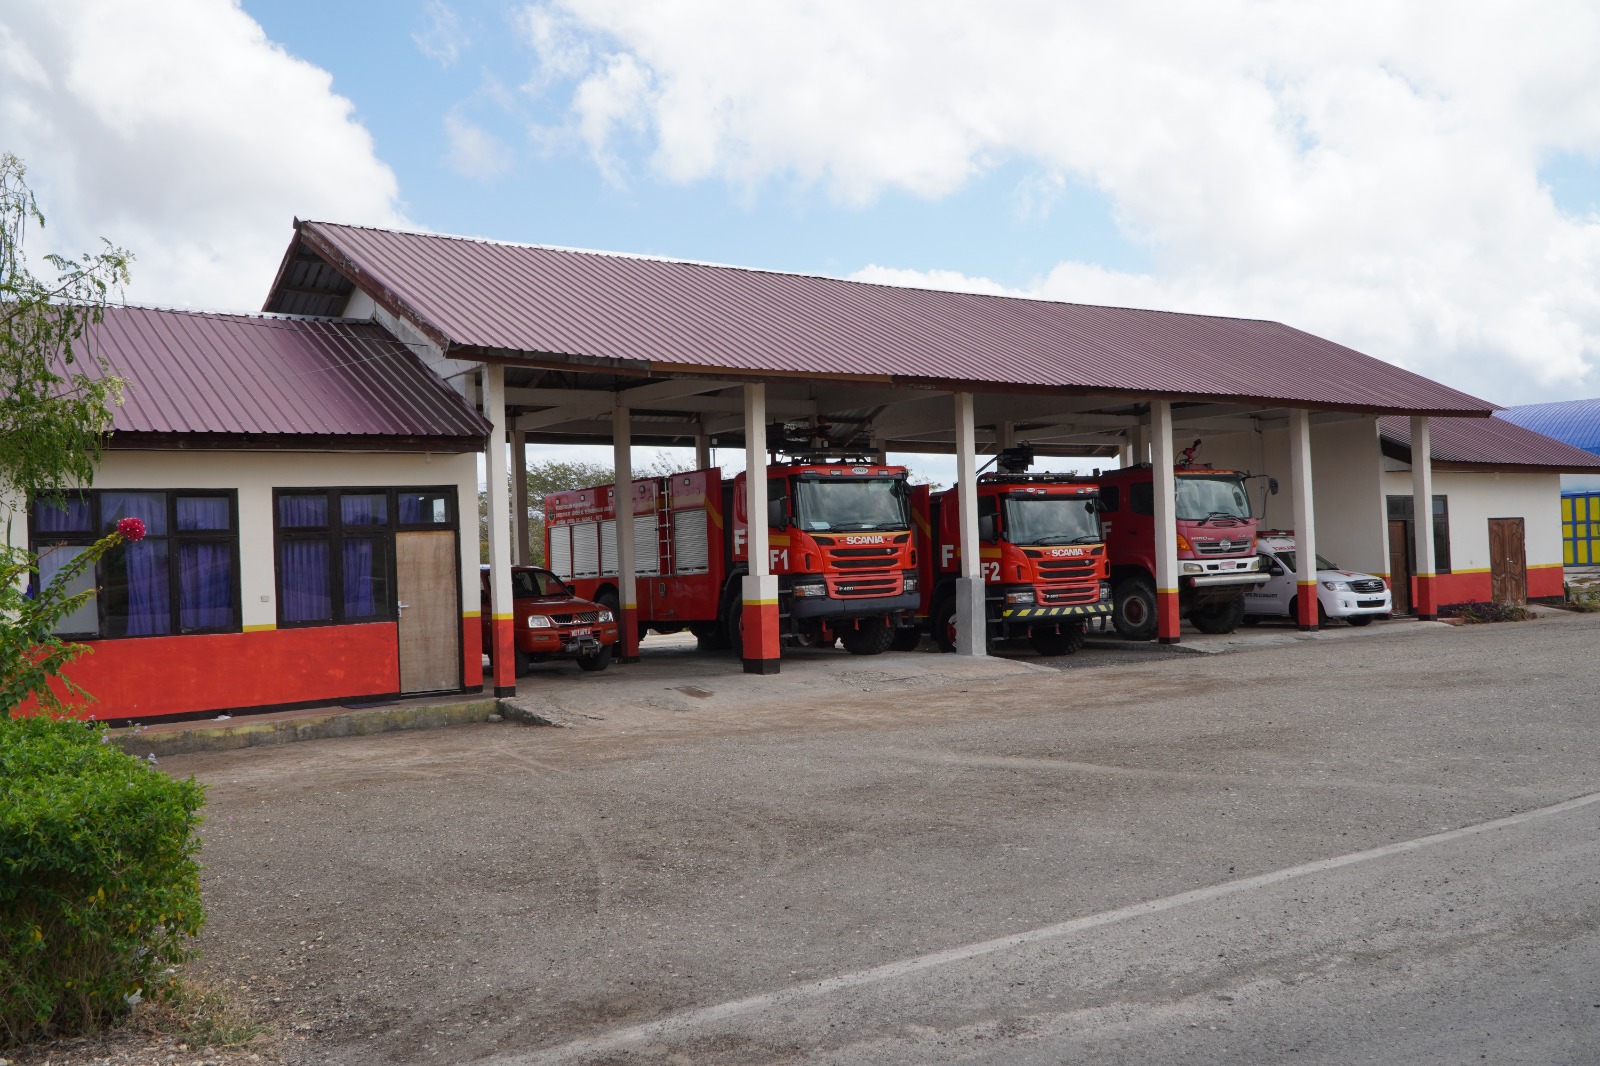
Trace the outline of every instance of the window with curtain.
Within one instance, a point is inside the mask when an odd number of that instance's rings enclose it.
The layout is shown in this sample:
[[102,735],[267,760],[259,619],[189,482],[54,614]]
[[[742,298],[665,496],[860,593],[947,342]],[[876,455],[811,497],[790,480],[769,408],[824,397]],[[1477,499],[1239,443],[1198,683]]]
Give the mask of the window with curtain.
[[55,627],[58,635],[85,638],[118,638],[239,631],[237,494],[200,490],[117,490],[75,492],[59,498],[35,500],[30,508],[30,537],[41,562],[37,581],[47,585],[74,558],[127,517],[141,519],[147,533],[141,541],[122,544],[104,554],[92,572],[83,574],[69,586],[68,592],[90,591],[89,600]]
[[394,536],[397,529],[454,528],[454,489],[277,489],[274,498],[279,625],[285,627],[346,624],[394,620]]

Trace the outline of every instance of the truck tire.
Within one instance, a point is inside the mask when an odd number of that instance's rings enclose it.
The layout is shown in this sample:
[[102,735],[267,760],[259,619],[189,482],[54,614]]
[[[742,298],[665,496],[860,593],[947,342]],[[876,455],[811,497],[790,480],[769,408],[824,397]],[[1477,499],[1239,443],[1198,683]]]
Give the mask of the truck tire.
[[1154,588],[1148,579],[1142,576],[1123,578],[1113,589],[1113,624],[1118,634],[1125,639],[1142,641],[1153,639],[1157,633],[1157,600]]
[[743,647],[741,630],[743,607],[742,597],[736,594],[730,597],[722,615],[725,619],[724,632],[725,646],[734,653],[736,658],[743,658]]
[[1061,630],[1036,630],[1030,634],[1030,641],[1036,653],[1042,657],[1055,657],[1073,654],[1084,645],[1084,634],[1081,626],[1068,625]]
[[1244,619],[1245,607],[1243,596],[1224,601],[1206,604],[1192,608],[1189,613],[1189,621],[1204,634],[1226,634],[1234,632]]
[[531,661],[528,655],[517,649],[514,653],[514,673],[516,677],[522,677],[527,676],[531,668]]
[[888,650],[894,638],[895,631],[881,619],[866,618],[860,621],[856,627],[844,629],[839,633],[840,640],[846,651],[854,655],[876,655]]
[[937,603],[931,616],[930,631],[937,650],[943,653],[952,653],[956,650],[954,621],[955,617],[955,604],[953,598],[944,598]]
[[719,623],[715,621],[691,623],[688,628],[697,639],[697,650],[703,652],[726,651],[728,647],[725,635]]
[[921,631],[914,627],[904,627],[895,630],[890,645],[890,650],[901,651],[915,651],[920,646],[921,638]]

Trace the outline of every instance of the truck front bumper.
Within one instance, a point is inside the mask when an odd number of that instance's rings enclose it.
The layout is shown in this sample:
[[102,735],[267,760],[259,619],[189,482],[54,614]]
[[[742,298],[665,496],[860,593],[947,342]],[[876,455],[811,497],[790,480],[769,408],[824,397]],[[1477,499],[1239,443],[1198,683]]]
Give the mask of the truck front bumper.
[[1109,601],[1091,604],[1056,606],[1025,606],[1003,607],[999,616],[1006,621],[1019,620],[1055,620],[1073,618],[1085,618],[1099,616],[1109,616],[1112,612],[1112,605]]
[[1261,571],[1237,571],[1229,573],[1222,573],[1191,575],[1181,575],[1180,582],[1184,587],[1203,588],[1221,586],[1253,586],[1263,584],[1269,579],[1270,575]]
[[916,591],[897,595],[858,598],[784,596],[790,618],[799,619],[822,618],[850,618],[916,611],[920,604],[920,595]]

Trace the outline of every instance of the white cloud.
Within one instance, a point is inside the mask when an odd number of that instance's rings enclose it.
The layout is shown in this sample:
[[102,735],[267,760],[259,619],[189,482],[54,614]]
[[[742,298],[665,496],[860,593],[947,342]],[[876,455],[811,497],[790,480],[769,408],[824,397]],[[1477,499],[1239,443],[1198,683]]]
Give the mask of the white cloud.
[[439,63],[441,67],[448,68],[454,65],[462,52],[471,44],[456,12],[441,0],[430,0],[425,9],[428,21],[426,27],[411,34],[413,42],[424,56]]
[[[1007,161],[1033,168],[1015,196],[1021,218],[1039,217],[1066,180],[1104,193],[1124,236],[1149,250],[1148,274],[1109,272],[1062,249],[1061,264],[1027,289],[1055,298],[1277,318],[1507,403],[1600,388],[1600,218],[1563,215],[1538,179],[1539,166],[1559,153],[1600,156],[1600,8],[1581,0],[1517,6],[1483,0],[1450,5],[1370,0],[1341,5],[1243,0],[1125,4],[1024,0],[989,6],[954,0],[834,0],[764,5],[722,0],[640,5],[629,0],[564,0],[532,7],[523,24],[545,27],[544,48],[571,84],[570,121],[607,172],[620,181],[619,143],[646,134],[653,173],[671,182],[723,181],[748,190],[773,182],[818,188],[842,203],[865,205],[889,189],[938,199]],[[960,264],[898,264],[930,272]]]
[[396,177],[376,155],[369,133],[353,118],[351,102],[333,93],[329,74],[284,52],[229,0],[54,0],[50,4],[8,5],[0,14],[0,146],[24,158],[49,225],[29,238],[35,250],[74,252],[94,248],[102,235],[135,253],[130,301],[228,309],[258,309],[291,236],[293,216],[402,226]]
[[445,114],[444,125],[448,146],[446,162],[457,174],[480,181],[491,181],[509,171],[513,163],[513,153],[500,139],[467,119],[456,109]]

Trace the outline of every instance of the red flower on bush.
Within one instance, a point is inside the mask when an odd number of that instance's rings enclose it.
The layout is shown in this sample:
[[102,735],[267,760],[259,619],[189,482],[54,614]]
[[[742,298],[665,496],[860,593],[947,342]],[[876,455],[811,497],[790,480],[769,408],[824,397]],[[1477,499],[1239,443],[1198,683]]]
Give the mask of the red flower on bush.
[[118,521],[116,525],[116,531],[129,541],[136,542],[143,539],[146,531],[143,521],[136,517],[127,517]]

